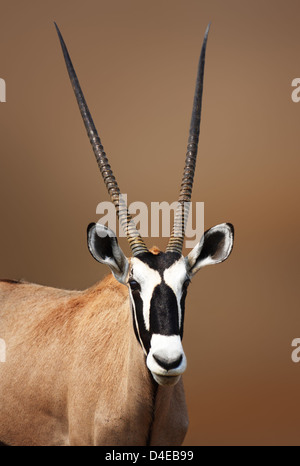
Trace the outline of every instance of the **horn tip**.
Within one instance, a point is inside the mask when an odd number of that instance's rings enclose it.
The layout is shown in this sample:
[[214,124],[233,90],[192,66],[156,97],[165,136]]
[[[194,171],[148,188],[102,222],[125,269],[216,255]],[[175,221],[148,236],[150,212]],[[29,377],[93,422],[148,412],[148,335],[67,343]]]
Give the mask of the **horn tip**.
[[62,44],[63,42],[63,40],[62,35],[58,26],[56,22],[54,21],[52,22],[54,23],[59,39]]
[[206,29],[204,37],[204,43],[206,43],[210,29],[211,25],[211,22],[209,22]]

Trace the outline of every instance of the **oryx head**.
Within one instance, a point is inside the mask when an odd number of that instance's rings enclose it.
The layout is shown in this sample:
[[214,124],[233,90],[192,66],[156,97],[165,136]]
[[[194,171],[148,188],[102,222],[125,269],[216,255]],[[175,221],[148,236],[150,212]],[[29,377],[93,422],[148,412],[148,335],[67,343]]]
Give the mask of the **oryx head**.
[[200,56],[185,165],[173,229],[166,251],[148,250],[135,225],[128,211],[127,206],[123,204],[120,190],[113,174],[85,100],[65,44],[59,30],[56,26],[70,78],[84,123],[100,170],[122,226],[127,236],[133,257],[128,259],[121,250],[114,232],[103,225],[93,223],[88,226],[88,246],[91,253],[97,261],[107,264],[118,281],[128,286],[132,311],[134,332],[145,354],[147,366],[157,383],[164,385],[176,384],[186,367],[186,359],[182,345],[185,302],[188,287],[192,278],[199,269],[207,265],[223,262],[230,255],[233,245],[233,226],[228,223],[219,224],[205,232],[201,240],[185,258],[182,251],[187,213],[192,191],[199,137],[206,44],[209,26],[206,31]]

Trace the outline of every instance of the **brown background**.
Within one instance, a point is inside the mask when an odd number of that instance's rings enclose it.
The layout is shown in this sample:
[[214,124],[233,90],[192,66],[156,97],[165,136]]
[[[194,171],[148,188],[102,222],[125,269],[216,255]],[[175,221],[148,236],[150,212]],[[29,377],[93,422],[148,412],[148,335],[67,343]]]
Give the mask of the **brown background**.
[[[0,276],[25,279],[58,287],[83,289],[104,276],[109,270],[93,261],[86,248],[86,226],[91,221],[97,221],[96,206],[101,200],[108,200],[90,148],[67,76],[53,22],[57,21],[66,40],[101,137],[122,190],[129,194],[129,201],[174,201],[177,197],[183,166],[198,57],[206,24],[212,21],[207,54],[201,140],[193,200],[205,202],[205,228],[230,220],[236,227],[235,248],[230,260],[222,265],[205,269],[196,276],[188,298],[184,344],[188,359],[185,384],[191,424],[185,445],[300,444],[299,365],[291,362],[291,340],[300,336],[299,319],[299,137],[300,105],[291,101],[291,79],[300,76],[300,5],[298,0],[206,1],[195,0],[31,1],[0,2],[0,75],[7,83],[7,102],[0,104],[0,132],[1,170],[0,175],[1,235]],[[165,247],[167,240],[155,241],[158,246]],[[121,245],[128,254],[128,245],[122,239]]]

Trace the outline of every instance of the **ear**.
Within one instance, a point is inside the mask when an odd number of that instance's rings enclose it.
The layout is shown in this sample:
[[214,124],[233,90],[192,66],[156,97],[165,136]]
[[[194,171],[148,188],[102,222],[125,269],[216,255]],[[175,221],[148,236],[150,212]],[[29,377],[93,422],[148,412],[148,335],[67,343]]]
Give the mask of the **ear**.
[[199,243],[194,248],[185,259],[189,273],[193,275],[201,268],[207,265],[216,264],[225,261],[229,256],[233,248],[234,232],[233,225],[229,223],[223,223],[212,228],[205,232]]
[[108,265],[116,279],[121,283],[125,284],[127,276],[129,264],[126,257],[119,246],[115,233],[104,225],[97,223],[98,224],[92,223],[88,226],[87,233],[87,239],[89,251],[97,261]]

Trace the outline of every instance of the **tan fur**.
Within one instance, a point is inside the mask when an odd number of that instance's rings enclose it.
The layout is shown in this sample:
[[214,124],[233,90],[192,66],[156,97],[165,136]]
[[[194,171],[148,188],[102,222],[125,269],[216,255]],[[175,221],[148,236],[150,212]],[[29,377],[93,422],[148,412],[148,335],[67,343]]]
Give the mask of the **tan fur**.
[[134,334],[127,287],[118,283],[110,274],[101,282],[85,291],[67,291],[31,284],[0,281],[0,338],[5,339],[7,351],[5,363],[0,363],[0,441],[12,445],[171,445],[182,444],[187,427],[187,416],[182,381],[173,387],[156,387],[146,366],[144,354]]
[[157,255],[161,252],[159,248],[155,246],[154,246],[149,250],[152,254]]

